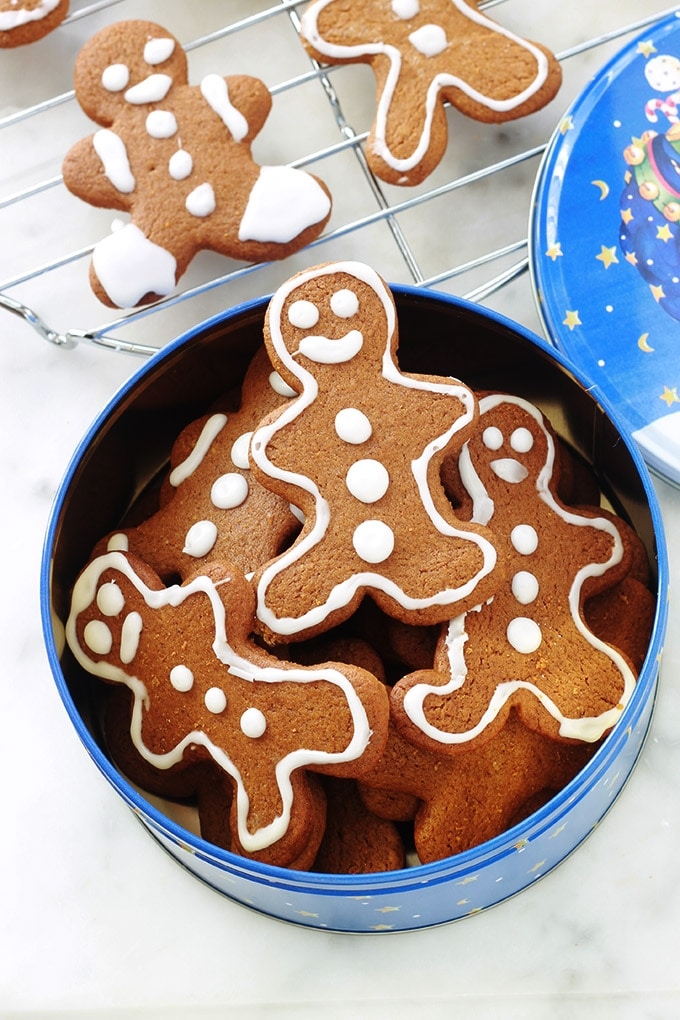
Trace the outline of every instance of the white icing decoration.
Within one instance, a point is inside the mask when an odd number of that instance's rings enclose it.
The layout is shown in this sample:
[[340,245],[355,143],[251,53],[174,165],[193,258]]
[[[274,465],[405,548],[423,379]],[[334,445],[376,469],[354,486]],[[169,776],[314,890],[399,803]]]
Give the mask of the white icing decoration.
[[243,505],[248,495],[249,488],[247,480],[239,473],[226,473],[216,479],[211,488],[210,497],[213,505],[220,509],[231,509]]
[[319,53],[334,59],[345,60],[376,54],[384,54],[390,65],[379,99],[375,120],[374,150],[393,170],[406,174],[420,163],[429,147],[432,122],[439,93],[443,88],[456,87],[476,102],[496,112],[508,112],[518,107],[539,91],[547,79],[549,64],[546,56],[537,46],[517,36],[472,7],[464,0],[449,0],[462,16],[515,43],[532,56],[536,64],[536,73],[533,81],[522,91],[505,99],[495,99],[480,92],[459,76],[446,73],[434,75],[427,91],[422,132],[411,154],[402,158],[397,157],[390,151],[386,139],[387,119],[400,75],[402,58],[398,47],[382,42],[373,41],[362,44],[344,46],[326,42],[321,35],[318,26],[318,18],[332,0],[312,0],[302,15],[300,28],[302,37],[309,41]]
[[395,15],[402,20],[409,20],[415,17],[420,11],[420,5],[419,0],[392,0],[391,5],[392,10]]
[[114,617],[119,615],[122,611],[125,605],[125,598],[120,588],[116,582],[110,581],[101,586],[97,592],[96,601],[97,607],[104,616]]
[[325,219],[330,212],[331,204],[329,196],[314,177],[303,171],[289,166],[262,166],[249,196],[244,214],[240,224],[238,236],[240,241],[287,244],[298,237],[303,231]]
[[108,91],[114,93],[122,91],[126,88],[129,82],[130,74],[128,66],[123,63],[115,63],[106,67],[102,73],[101,82],[102,86]]
[[211,185],[206,182],[196,187],[187,197],[185,201],[185,205],[188,212],[192,215],[198,218],[204,218],[210,215],[215,211],[216,205],[216,200],[214,191]]
[[116,533],[110,537],[107,543],[107,551],[128,551],[129,545],[128,535],[121,533]]
[[[469,637],[465,628],[466,612],[450,621],[446,637],[450,679],[445,685],[416,684],[406,692],[403,703],[405,711],[413,723],[431,738],[445,744],[463,744],[475,739],[495,718],[517,690],[529,691],[558,723],[560,736],[587,742],[595,742],[617,723],[634,689],[635,676],[624,657],[613,647],[596,637],[583,621],[580,610],[582,588],[587,578],[602,575],[622,560],[623,544],[617,526],[607,518],[589,518],[567,509],[556,501],[550,489],[555,457],[554,441],[544,424],[541,412],[523,398],[491,395],[480,399],[480,410],[482,414],[507,401],[518,405],[534,418],[545,437],[547,449],[545,462],[536,479],[537,496],[563,521],[577,527],[593,527],[608,534],[612,540],[612,551],[607,561],[584,564],[576,573],[567,596],[572,624],[585,641],[612,661],[621,674],[623,690],[617,704],[594,717],[567,717],[540,687],[528,681],[508,680],[499,682],[479,723],[464,732],[454,733],[441,731],[426,719],[423,706],[429,693],[444,697],[462,688],[468,673],[463,649]],[[519,570],[513,579],[512,591],[519,602],[531,603],[534,590],[538,595],[538,581],[528,572]],[[520,539],[514,547],[521,555],[538,540],[534,528],[521,525],[510,534]],[[480,605],[475,611],[485,611]],[[481,493],[476,496],[481,503]]]
[[94,270],[103,288],[116,306],[126,308],[135,306],[148,292],[164,296],[170,293],[175,286],[176,268],[176,259],[170,252],[148,239],[135,224],[129,223],[124,227],[110,234],[95,246],[92,257]]
[[290,398],[296,396],[296,391],[287,383],[282,378],[278,371],[272,371],[269,376],[269,383],[273,391],[282,396]]
[[220,714],[225,711],[227,703],[227,698],[224,692],[220,688],[212,687],[207,690],[204,697],[205,706],[209,712],[216,714]]
[[[41,0],[34,8],[18,7],[16,10],[0,12],[0,31],[9,31],[26,24],[44,19],[58,7],[60,0]],[[16,0],[12,1],[16,4]]]
[[170,175],[174,180],[179,181],[183,180],[191,175],[193,168],[193,159],[190,153],[180,147],[171,157],[168,164],[168,171]]
[[[266,475],[290,482],[311,495],[315,504],[314,524],[301,539],[261,572],[258,583],[258,618],[274,633],[290,635],[322,622],[335,609],[346,604],[360,588],[371,587],[383,591],[409,611],[436,605],[451,605],[468,596],[475,590],[480,580],[492,571],[496,562],[495,548],[484,537],[459,530],[439,514],[428,485],[428,469],[432,457],[445,446],[456,433],[473,421],[475,402],[473,394],[461,383],[453,379],[438,382],[402,375],[392,356],[390,348],[396,324],[395,307],[389,290],[376,272],[364,263],[346,261],[313,268],[292,278],[275,292],[269,306],[270,334],[277,356],[291,374],[300,380],[303,392],[282,411],[276,422],[258,428],[251,445],[251,456]],[[394,581],[375,571],[359,571],[334,587],[325,602],[296,617],[279,618],[268,608],[266,594],[272,579],[321,541],[329,526],[330,508],[313,480],[296,472],[280,470],[267,458],[267,442],[277,430],[297,419],[314,400],[318,391],[316,379],[287,348],[281,329],[284,306],[292,290],[313,280],[335,273],[347,274],[373,289],[382,304],[386,321],[385,348],[382,359],[382,375],[393,385],[421,391],[443,393],[455,398],[465,409],[445,431],[428,443],[420,457],[411,462],[413,478],[426,514],[441,534],[466,540],[477,546],[483,558],[483,565],[475,576],[469,578],[458,588],[446,588],[430,596],[420,597],[409,595]]]
[[132,662],[136,655],[138,650],[139,641],[143,627],[143,622],[139,612],[130,612],[124,620],[121,632],[120,657],[122,664],[128,664]]
[[196,558],[200,558],[206,556],[212,549],[217,539],[217,528],[213,521],[204,520],[193,523],[186,535],[184,547],[182,551],[186,554]]
[[171,111],[157,110],[152,110],[146,118],[145,126],[147,134],[151,137],[158,139],[164,139],[172,137],[177,133],[178,127],[176,119],[174,115]]
[[186,666],[182,664],[178,664],[171,669],[169,678],[171,684],[174,689],[181,693],[186,693],[193,687],[194,681],[194,676],[191,670]]
[[463,446],[459,458],[458,464],[461,479],[466,490],[472,498],[473,504],[473,511],[471,517],[472,522],[486,526],[492,518],[494,511],[494,504],[473,465],[471,459],[467,441]]
[[516,600],[523,605],[527,605],[535,601],[539,591],[539,583],[535,575],[530,572],[521,570],[515,573],[511,582],[511,590]]
[[288,504],[292,514],[300,521],[303,525],[305,521],[305,515],[302,510],[292,504]]
[[510,645],[518,652],[524,654],[531,654],[539,648],[542,641],[542,635],[540,627],[534,620],[524,617],[517,617],[510,621],[507,628],[507,638]]
[[313,302],[305,300],[299,300],[292,303],[288,310],[288,320],[294,327],[304,329],[310,329],[319,321],[319,312],[318,308]]
[[125,195],[134,191],[136,182],[130,166],[126,145],[123,139],[111,129],[100,129],[93,134],[92,139],[94,149],[102,163],[105,174],[117,190]]
[[352,538],[354,548],[358,556],[367,563],[376,564],[383,562],[390,556],[394,548],[394,534],[391,528],[383,522],[378,520],[367,520],[359,524],[355,530]]
[[518,453],[529,453],[533,447],[534,441],[534,437],[529,429],[524,427],[520,427],[514,430],[510,438],[510,445],[513,450]]
[[336,433],[343,441],[353,445],[359,445],[367,441],[372,436],[372,427],[367,415],[355,408],[344,408],[337,413],[334,424]]
[[484,429],[482,435],[482,441],[487,448],[493,451],[499,450],[503,443],[503,435],[500,429],[495,426],[489,426]]
[[355,293],[346,288],[337,291],[331,296],[330,303],[331,309],[336,316],[340,318],[349,318],[356,314],[359,308],[359,302]]
[[[215,584],[203,574],[185,584],[159,589],[148,589],[123,554],[112,552],[92,560],[79,577],[73,589],[71,609],[65,628],[67,642],[80,665],[89,672],[108,681],[126,684],[134,694],[130,734],[135,746],[144,759],[157,768],[168,769],[181,760],[189,746],[202,746],[218,765],[233,779],[236,793],[238,835],[241,845],[250,853],[274,844],[288,830],[293,801],[291,775],[297,769],[315,764],[325,765],[356,760],[363,754],[372,736],[365,709],[349,679],[340,670],[330,666],[307,668],[282,668],[275,664],[265,667],[255,666],[234,651],[227,641],[225,608]],[[241,774],[225,750],[213,742],[203,730],[191,730],[169,751],[157,755],[146,746],[143,739],[143,721],[149,706],[149,695],[144,683],[114,663],[93,660],[78,640],[77,621],[80,614],[90,606],[99,578],[110,569],[119,570],[131,581],[151,610],[180,605],[189,597],[201,592],[207,597],[213,614],[215,633],[213,648],[218,661],[240,678],[250,681],[309,683],[322,681],[333,684],[344,694],[351,717],[348,742],[341,750],[330,752],[312,747],[302,747],[287,754],[276,764],[275,774],[281,797],[281,813],[268,824],[251,833],[247,826],[250,798]]]
[[418,51],[428,58],[438,55],[446,49],[449,44],[444,30],[441,26],[434,24],[425,24],[409,35],[409,40],[414,47]]
[[220,433],[226,424],[228,419],[225,413],[217,413],[210,416],[203,425],[201,432],[189,455],[181,462],[174,467],[169,476],[169,485],[177,487],[195,472],[200,465],[215,439]]
[[175,49],[175,39],[168,37],[162,37],[149,39],[144,47],[143,56],[146,63],[153,66],[163,63],[170,58]]
[[108,655],[113,646],[113,639],[111,631],[105,622],[98,620],[92,620],[87,623],[84,629],[83,635],[83,639],[88,648],[96,655]]
[[385,494],[389,486],[389,473],[382,463],[374,459],[362,459],[351,465],[347,473],[346,482],[349,492],[357,499],[366,504],[378,502]]
[[518,484],[525,480],[528,476],[529,472],[526,466],[513,458],[501,458],[490,462],[490,466],[493,472],[502,480],[511,484]]
[[232,105],[229,95],[227,82],[224,78],[216,74],[209,74],[202,79],[200,86],[200,91],[209,106],[221,119],[231,134],[235,141],[240,142],[247,136],[249,128],[248,123],[243,114]]
[[266,730],[267,726],[266,718],[263,712],[257,708],[251,707],[244,711],[240,719],[240,727],[245,736],[256,739],[262,736]]
[[233,465],[243,470],[249,469],[250,465],[249,454],[252,432],[248,432],[241,435],[234,443],[231,450],[231,458]]
[[532,525],[522,524],[514,527],[511,532],[510,538],[512,546],[519,554],[528,556],[533,554],[538,547],[538,535],[535,529]]
[[143,105],[160,102],[165,98],[173,83],[172,77],[165,74],[155,73],[129,88],[124,95],[125,100],[132,105]]
[[313,362],[321,364],[338,364],[345,363],[353,359],[359,352],[363,345],[363,334],[357,330],[352,330],[344,336],[336,339],[329,338],[322,336],[306,336],[299,342],[299,352]]

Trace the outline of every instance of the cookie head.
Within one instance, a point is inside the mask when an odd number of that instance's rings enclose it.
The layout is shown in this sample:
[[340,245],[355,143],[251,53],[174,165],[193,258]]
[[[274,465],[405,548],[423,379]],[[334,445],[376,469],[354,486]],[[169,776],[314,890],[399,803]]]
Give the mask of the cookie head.
[[91,119],[104,126],[110,126],[121,112],[129,106],[163,102],[174,85],[187,84],[187,58],[178,40],[163,27],[150,21],[132,20],[113,24],[99,32],[84,45],[75,61],[74,82],[80,105]]
[[316,267],[296,275],[277,291],[268,308],[265,327],[265,337],[273,360],[281,365],[281,372],[292,385],[320,374],[336,373],[336,369],[358,362],[379,360],[386,351],[396,347],[396,320],[393,298],[376,272],[358,263],[332,263]]

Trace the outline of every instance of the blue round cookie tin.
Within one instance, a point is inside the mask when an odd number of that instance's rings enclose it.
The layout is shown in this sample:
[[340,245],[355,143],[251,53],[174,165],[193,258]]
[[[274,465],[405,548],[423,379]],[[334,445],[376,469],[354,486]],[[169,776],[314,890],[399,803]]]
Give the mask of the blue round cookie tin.
[[63,642],[72,585],[98,539],[116,527],[128,506],[166,464],[173,439],[186,424],[200,415],[224,390],[239,385],[254,350],[261,342],[266,300],[244,304],[195,327],[152,357],[128,380],[92,424],[76,451],[58,490],[47,529],[40,580],[44,638],[56,686],[77,735],[97,768],[161,846],[191,873],[231,899],[274,918],[326,931],[376,933],[427,928],[478,913],[536,883],[569,856],[598,824],[619,795],[640,754],[652,716],[667,618],[668,564],[661,516],[649,472],[617,409],[546,342],[503,317],[447,295],[406,287],[394,287],[401,337],[399,360],[402,370],[456,376],[477,389],[501,389],[527,398],[544,410],[563,439],[592,464],[607,500],[633,524],[646,546],[655,579],[655,620],[648,653],[631,697],[619,721],[581,772],[545,805],[501,835],[466,852],[432,863],[378,874],[338,875],[283,869],[254,862],[204,841],[184,809],[143,794],[107,758],[98,725],[97,684],[79,668]]
[[616,406],[651,470],[673,484],[680,484],[680,14],[674,13],[624,47],[591,81],[564,116],[550,142],[538,174],[530,232],[530,262],[539,311],[548,335]]

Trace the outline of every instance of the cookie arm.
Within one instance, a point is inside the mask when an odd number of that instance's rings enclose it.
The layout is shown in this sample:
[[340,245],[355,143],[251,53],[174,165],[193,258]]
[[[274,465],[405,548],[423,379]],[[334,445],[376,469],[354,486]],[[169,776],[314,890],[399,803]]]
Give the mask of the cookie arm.
[[[121,181],[118,177],[118,187],[107,174],[104,163],[95,146],[96,139],[108,138],[110,142],[114,137],[112,131],[105,135],[100,131],[73,145],[63,160],[62,169],[65,187],[73,194],[96,207],[126,211],[130,210],[132,189],[128,191],[121,189]],[[126,180],[124,186],[130,186]],[[122,172],[125,177],[125,167]]]

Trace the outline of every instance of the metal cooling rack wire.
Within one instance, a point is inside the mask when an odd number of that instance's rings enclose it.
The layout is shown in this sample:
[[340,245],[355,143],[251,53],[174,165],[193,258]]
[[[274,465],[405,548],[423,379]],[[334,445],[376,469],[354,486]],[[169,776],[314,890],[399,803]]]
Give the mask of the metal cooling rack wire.
[[[414,283],[425,288],[432,288],[483,267],[493,268],[496,263],[518,253],[523,253],[515,263],[463,295],[468,301],[481,302],[528,270],[527,238],[487,252],[475,259],[447,267],[439,273],[425,277],[398,223],[399,214],[542,155],[548,145],[548,141],[425,192],[396,203],[389,203],[380,182],[368,169],[363,148],[368,132],[357,133],[346,120],[333,83],[334,68],[321,65],[310,59],[310,71],[270,87],[272,95],[297,88],[315,79],[321,82],[340,137],[337,143],[305,156],[291,165],[306,166],[348,149],[359,162],[376,202],[376,210],[365,217],[341,224],[315,241],[310,248],[384,221]],[[130,325],[158,311],[199,296],[264,268],[266,262],[243,266],[146,306],[128,311],[117,318],[87,330],[74,328],[63,332],[53,329],[30,307],[10,295],[7,291],[91,255],[92,245],[80,249],[0,283],[0,308],[23,318],[45,341],[66,349],[84,342],[102,349],[146,357],[156,352],[157,347],[113,336],[114,331]],[[279,0],[278,4],[207,34],[196,38],[185,45],[187,52],[285,13],[299,29],[299,10],[308,0]],[[556,54],[561,63],[627,35],[644,30],[676,10],[675,6],[602,34]],[[0,131],[63,104],[75,101],[74,91],[70,90],[0,119]],[[0,211],[63,184],[62,177],[58,174],[0,200]],[[123,0],[101,0],[70,14],[63,24],[82,19],[107,8],[113,8]],[[512,0],[487,0],[479,6],[487,10]]]

